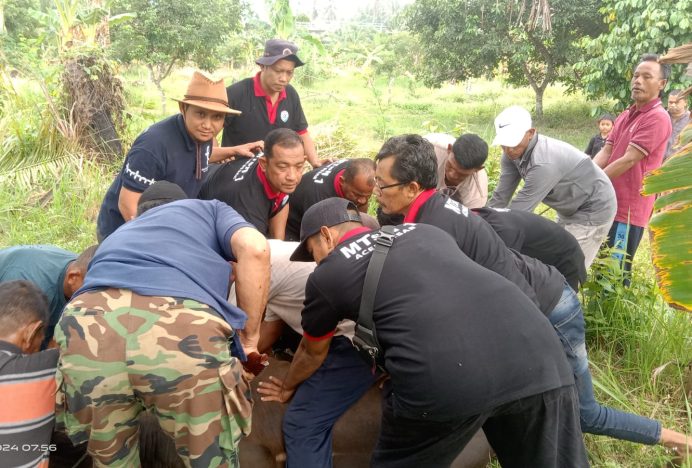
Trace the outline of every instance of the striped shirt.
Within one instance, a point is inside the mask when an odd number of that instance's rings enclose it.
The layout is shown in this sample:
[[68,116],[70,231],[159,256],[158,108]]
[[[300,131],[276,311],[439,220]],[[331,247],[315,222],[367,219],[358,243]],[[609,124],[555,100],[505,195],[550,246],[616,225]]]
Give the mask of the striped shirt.
[[51,349],[32,354],[23,354],[19,348],[8,342],[0,341],[0,458],[2,467],[48,467],[51,436],[55,417],[54,412],[56,387],[55,374],[59,353],[57,349]]

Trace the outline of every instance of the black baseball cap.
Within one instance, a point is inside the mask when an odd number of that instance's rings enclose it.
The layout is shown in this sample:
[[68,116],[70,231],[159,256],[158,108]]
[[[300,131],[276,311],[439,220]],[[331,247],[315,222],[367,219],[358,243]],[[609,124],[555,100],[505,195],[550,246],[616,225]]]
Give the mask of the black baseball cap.
[[146,202],[157,200],[177,201],[178,200],[187,199],[188,197],[181,187],[174,183],[163,180],[162,181],[158,181],[151,185],[146,189],[142,193],[138,201],[138,206]]
[[[307,250],[307,240],[311,237],[319,232],[322,226],[331,227],[346,222],[355,222],[362,223],[362,220],[354,203],[346,199],[337,197],[333,197],[321,201],[310,207],[305,213],[301,222],[300,239],[300,243],[289,259],[292,261],[299,261],[310,262],[314,261],[312,254]],[[355,214],[348,211],[350,209],[356,212]]]

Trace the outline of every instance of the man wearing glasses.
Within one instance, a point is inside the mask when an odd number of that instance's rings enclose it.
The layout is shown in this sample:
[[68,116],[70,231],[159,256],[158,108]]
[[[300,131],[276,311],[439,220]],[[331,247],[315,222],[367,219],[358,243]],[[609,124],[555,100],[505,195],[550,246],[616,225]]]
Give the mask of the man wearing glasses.
[[255,60],[261,70],[253,77],[244,79],[235,83],[227,88],[228,100],[243,114],[225,120],[221,147],[214,147],[211,160],[218,161],[225,160],[235,155],[226,148],[238,145],[238,142],[246,143],[264,139],[270,131],[279,128],[289,128],[298,133],[303,141],[308,162],[314,167],[320,167],[324,162],[318,159],[314,143],[308,131],[308,126],[297,91],[289,83],[293,77],[295,68],[305,64],[296,56],[298,48],[294,43],[279,39],[271,39],[266,42],[263,56]]

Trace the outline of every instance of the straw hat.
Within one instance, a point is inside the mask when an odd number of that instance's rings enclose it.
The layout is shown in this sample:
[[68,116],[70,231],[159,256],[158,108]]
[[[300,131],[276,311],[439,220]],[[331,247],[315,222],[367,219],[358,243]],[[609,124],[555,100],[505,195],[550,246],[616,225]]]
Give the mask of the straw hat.
[[181,103],[193,105],[202,108],[213,111],[231,114],[241,114],[240,111],[230,108],[228,102],[226,89],[222,79],[214,81],[209,77],[199,71],[195,71],[188,85],[188,87],[183,99],[171,98],[174,100]]

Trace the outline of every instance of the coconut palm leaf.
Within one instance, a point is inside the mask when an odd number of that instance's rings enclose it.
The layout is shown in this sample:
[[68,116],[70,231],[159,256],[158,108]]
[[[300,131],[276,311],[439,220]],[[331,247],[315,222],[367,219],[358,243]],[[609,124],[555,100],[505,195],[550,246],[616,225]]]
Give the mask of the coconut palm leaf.
[[692,224],[692,122],[681,133],[677,144],[678,150],[658,169],[649,174],[644,180],[643,193],[649,195],[658,193],[662,194],[656,201],[654,207],[655,213],[650,222],[652,254],[659,284],[664,298],[673,307],[692,312],[692,233],[689,228]]

